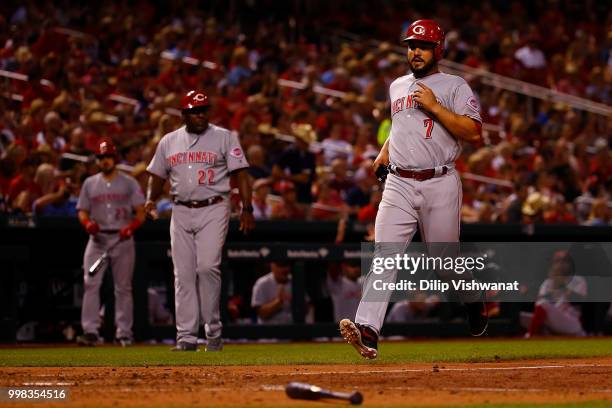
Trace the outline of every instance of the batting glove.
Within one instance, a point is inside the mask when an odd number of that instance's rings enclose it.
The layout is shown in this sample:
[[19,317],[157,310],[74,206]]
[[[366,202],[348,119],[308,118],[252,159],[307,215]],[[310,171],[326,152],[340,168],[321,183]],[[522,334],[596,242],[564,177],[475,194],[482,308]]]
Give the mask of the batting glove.
[[125,226],[120,229],[119,234],[121,240],[126,240],[132,237],[134,232],[132,228],[129,226]]
[[133,235],[134,231],[139,228],[142,224],[138,219],[133,219],[131,223],[125,226],[120,229],[119,234],[121,240],[125,240],[130,239]]
[[100,227],[99,226],[96,222],[88,220],[84,224],[85,229],[87,233],[91,235],[95,235],[100,231]]
[[375,173],[376,177],[379,182],[384,183],[386,180],[387,176],[389,172],[389,169],[387,165],[381,164],[377,169]]

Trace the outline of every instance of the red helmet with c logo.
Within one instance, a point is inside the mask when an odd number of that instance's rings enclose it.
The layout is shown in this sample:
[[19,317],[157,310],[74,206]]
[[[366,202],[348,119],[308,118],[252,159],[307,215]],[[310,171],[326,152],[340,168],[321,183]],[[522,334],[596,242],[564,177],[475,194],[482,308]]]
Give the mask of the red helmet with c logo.
[[116,156],[117,154],[116,146],[110,138],[104,138],[100,140],[96,154],[98,156]]
[[402,42],[406,42],[412,40],[418,40],[435,44],[434,53],[434,59],[439,60],[442,58],[444,50],[444,42],[445,34],[441,27],[433,20],[424,19],[415,21],[408,27],[408,28]]
[[181,100],[181,109],[186,110],[193,109],[199,107],[205,107],[210,106],[209,98],[203,91],[197,90],[190,90]]

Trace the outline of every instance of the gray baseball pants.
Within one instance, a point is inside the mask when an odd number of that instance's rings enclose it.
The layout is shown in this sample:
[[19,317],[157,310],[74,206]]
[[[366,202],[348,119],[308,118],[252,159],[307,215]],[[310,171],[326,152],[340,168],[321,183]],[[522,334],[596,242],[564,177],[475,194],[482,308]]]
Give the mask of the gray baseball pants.
[[201,319],[205,326],[205,332],[208,339],[220,337],[222,328],[219,305],[221,288],[221,272],[219,267],[222,257],[222,250],[227,233],[230,211],[229,201],[224,199],[222,202],[201,208],[190,208],[180,205],[174,205],[170,227],[172,257],[174,265],[177,341],[196,343]]

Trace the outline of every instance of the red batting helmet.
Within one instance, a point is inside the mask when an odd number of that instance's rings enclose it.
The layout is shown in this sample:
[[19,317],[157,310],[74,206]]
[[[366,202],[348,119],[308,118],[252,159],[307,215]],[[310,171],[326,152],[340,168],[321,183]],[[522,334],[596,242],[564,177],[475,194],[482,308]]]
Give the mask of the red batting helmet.
[[117,155],[117,151],[115,146],[111,139],[105,138],[100,141],[96,154],[98,156],[106,156],[111,155],[115,156]]
[[445,34],[441,27],[433,20],[424,19],[422,20],[418,20],[412,23],[407,29],[405,37],[401,42],[406,42],[410,40],[418,40],[435,44],[434,53],[435,60],[439,60],[442,58],[444,49],[444,42]]
[[199,107],[206,107],[210,105],[208,96],[202,91],[198,90],[190,90],[181,100],[181,110],[187,110]]

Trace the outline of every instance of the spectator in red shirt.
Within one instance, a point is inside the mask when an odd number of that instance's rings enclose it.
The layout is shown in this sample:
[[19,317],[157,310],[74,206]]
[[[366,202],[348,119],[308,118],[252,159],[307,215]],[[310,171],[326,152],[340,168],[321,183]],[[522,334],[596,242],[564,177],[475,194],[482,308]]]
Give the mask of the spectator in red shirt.
[[281,201],[274,204],[270,215],[270,219],[305,219],[306,214],[303,208],[297,201],[297,196],[295,186],[292,182],[286,181],[281,181],[278,189],[281,195]]
[[343,199],[347,198],[348,191],[353,188],[355,184],[351,178],[347,174],[347,163],[346,159],[342,158],[337,158],[332,161],[331,166],[331,178],[329,182],[329,187],[338,192]]
[[5,155],[0,160],[0,194],[4,195],[8,195],[10,184],[14,177],[16,177],[23,163],[26,159],[27,155],[25,147],[21,144],[17,143],[12,143],[7,149]]
[[110,128],[110,121],[106,114],[100,111],[96,111],[91,113],[88,120],[88,130],[85,137],[85,146],[88,151],[95,152],[99,145],[100,138],[104,136],[109,136]]
[[312,217],[315,220],[337,220],[343,217],[348,211],[348,206],[342,199],[339,193],[331,187],[329,182],[321,179],[318,184],[317,201],[313,204]]
[[31,212],[31,205],[34,200],[41,195],[42,191],[41,187],[35,180],[38,164],[37,160],[32,157],[28,157],[22,164],[19,174],[12,179],[9,186],[7,203],[9,207],[18,212],[29,213]]
[[366,223],[375,221],[378,208],[382,199],[382,191],[376,187],[371,193],[370,198],[369,204],[359,210],[357,217],[358,221]]

